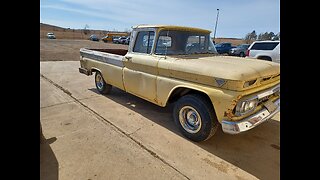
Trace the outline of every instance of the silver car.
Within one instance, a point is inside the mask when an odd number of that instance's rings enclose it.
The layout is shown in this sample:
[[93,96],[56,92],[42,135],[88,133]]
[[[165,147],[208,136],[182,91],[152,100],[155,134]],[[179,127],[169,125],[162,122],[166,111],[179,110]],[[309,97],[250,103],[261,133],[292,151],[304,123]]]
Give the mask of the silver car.
[[56,39],[55,35],[53,35],[55,34],[50,32],[48,33],[47,34],[47,38],[50,39]]
[[247,56],[245,54],[247,49],[249,48],[250,44],[242,44],[234,48],[230,49],[229,53],[227,54],[231,55],[243,57]]

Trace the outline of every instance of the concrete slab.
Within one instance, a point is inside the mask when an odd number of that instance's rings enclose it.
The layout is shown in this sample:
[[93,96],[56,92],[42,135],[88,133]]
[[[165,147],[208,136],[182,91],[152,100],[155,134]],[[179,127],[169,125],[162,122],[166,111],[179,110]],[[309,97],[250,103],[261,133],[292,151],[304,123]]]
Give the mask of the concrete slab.
[[[132,134],[131,136],[138,139],[150,149],[154,151],[183,173],[192,179],[206,179],[212,177],[216,178],[223,177],[223,179],[228,178],[232,179],[241,177],[245,179],[279,179],[280,175],[280,153],[279,122],[271,120],[253,130],[237,135],[228,135],[219,130],[215,136],[205,142],[197,143],[193,143],[183,138],[177,130],[171,129],[169,133],[167,128],[160,128],[156,125],[142,129]],[[221,176],[217,176],[220,172]]]
[[[41,121],[44,135],[48,141],[40,146],[40,179],[96,179],[186,179],[183,175],[162,162],[122,133],[113,127],[101,121],[77,102],[70,102],[41,109]],[[49,88],[57,88],[52,86]]]
[[64,93],[61,93],[59,89],[55,88],[51,88],[54,86],[43,78],[40,78],[40,85],[41,83],[40,90],[40,108],[51,106],[68,102],[74,101],[71,97]]

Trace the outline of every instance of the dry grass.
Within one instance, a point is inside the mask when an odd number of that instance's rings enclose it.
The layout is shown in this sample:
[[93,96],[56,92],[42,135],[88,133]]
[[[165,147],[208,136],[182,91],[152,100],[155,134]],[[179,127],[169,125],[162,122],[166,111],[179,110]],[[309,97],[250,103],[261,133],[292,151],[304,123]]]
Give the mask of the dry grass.
[[[218,43],[227,42],[232,43],[233,46],[236,46],[242,44],[248,44],[244,41],[246,40],[234,38],[216,38],[215,43],[216,41],[216,45]],[[250,44],[253,42],[248,43]]]
[[[46,38],[46,34],[49,32],[53,32],[55,35],[57,39],[89,39],[89,37],[91,34],[95,34],[100,38],[104,37],[109,31],[99,30],[90,30],[90,31],[87,35],[83,33],[83,30],[79,29],[73,29],[63,28],[51,25],[40,23],[40,39],[45,38]],[[227,42],[233,43],[231,44],[235,46],[242,44],[245,44],[245,41],[243,39],[231,38],[216,38],[216,43]]]
[[91,31],[87,34],[84,34],[83,30],[81,29],[73,29],[63,28],[51,25],[40,23],[40,39],[44,38],[48,38],[46,36],[48,32],[53,32],[55,35],[57,39],[89,39],[89,37],[91,34],[95,34],[100,38],[104,37],[109,31],[99,30],[89,30]]

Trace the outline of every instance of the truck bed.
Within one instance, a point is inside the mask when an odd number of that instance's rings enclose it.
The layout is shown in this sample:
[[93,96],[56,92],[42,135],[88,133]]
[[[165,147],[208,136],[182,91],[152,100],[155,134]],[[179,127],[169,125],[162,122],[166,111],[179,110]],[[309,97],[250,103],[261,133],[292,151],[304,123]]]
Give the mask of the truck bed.
[[80,55],[85,58],[90,58],[90,59],[106,63],[121,67],[124,67],[123,62],[123,58],[124,56],[127,52],[127,50],[121,49],[93,49],[81,48],[80,51]]

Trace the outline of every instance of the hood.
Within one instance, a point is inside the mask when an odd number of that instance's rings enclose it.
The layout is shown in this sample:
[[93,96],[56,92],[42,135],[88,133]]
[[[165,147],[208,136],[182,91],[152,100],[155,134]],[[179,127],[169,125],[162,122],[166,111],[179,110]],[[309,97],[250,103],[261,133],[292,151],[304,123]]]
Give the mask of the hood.
[[[280,65],[277,63],[249,58],[244,58],[227,56],[207,55],[188,55],[190,56],[183,55],[180,56],[170,57],[170,61],[159,61],[159,69],[162,66],[167,67],[171,77],[172,76],[177,78],[209,85],[211,86],[215,86],[227,89],[238,90],[240,91],[251,88],[256,87],[269,82],[273,82],[280,79]],[[158,71],[162,73],[162,70]]]

